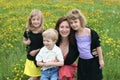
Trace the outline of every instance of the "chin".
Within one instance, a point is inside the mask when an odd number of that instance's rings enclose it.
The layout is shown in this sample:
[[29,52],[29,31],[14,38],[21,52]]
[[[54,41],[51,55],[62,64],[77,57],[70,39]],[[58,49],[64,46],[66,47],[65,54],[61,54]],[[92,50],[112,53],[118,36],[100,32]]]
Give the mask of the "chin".
[[62,37],[68,37],[68,35],[62,35]]

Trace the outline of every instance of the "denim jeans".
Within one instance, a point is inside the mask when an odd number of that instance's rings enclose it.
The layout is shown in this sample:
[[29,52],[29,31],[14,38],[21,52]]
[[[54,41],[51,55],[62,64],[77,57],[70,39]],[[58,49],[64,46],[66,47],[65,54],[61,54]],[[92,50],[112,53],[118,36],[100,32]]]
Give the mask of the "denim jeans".
[[58,71],[58,67],[52,67],[54,68],[50,68],[46,70],[42,70],[42,72],[40,80],[59,80]]

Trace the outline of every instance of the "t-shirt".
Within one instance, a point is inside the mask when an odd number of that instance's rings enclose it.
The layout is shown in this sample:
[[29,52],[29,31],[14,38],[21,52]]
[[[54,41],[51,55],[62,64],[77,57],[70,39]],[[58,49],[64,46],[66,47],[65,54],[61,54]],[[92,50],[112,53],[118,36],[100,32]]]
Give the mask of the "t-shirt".
[[[58,59],[56,60],[60,61],[64,61],[61,49],[57,46],[55,44],[52,50],[48,50],[45,46],[42,48],[41,49],[37,56],[36,57],[36,61],[48,62],[51,61]],[[42,70],[45,70],[49,68],[56,67],[54,66],[50,66],[48,67],[42,67]]]

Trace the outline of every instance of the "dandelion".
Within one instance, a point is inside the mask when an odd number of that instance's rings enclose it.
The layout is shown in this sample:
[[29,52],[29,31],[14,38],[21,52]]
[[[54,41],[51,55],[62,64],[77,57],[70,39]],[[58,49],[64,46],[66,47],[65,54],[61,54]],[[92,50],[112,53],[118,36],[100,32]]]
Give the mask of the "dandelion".
[[8,78],[7,76],[6,80],[10,80],[9,76]]

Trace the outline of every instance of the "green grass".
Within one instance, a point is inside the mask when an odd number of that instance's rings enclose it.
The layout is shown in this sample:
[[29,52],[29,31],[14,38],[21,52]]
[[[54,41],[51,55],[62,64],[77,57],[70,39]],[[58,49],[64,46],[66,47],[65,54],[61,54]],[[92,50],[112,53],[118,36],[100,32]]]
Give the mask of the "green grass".
[[38,9],[41,10],[44,16],[45,20],[44,25],[45,29],[52,27],[54,28],[56,22],[59,17],[64,16],[68,13],[67,12],[75,8],[79,9],[83,12],[86,17],[88,22],[87,26],[91,27],[97,31],[101,38],[101,42],[104,56],[105,66],[103,69],[103,72],[104,80],[119,80],[120,78],[120,51],[120,34],[119,36],[120,31],[119,27],[120,23],[120,1],[118,0],[75,0],[77,1],[71,0],[25,0],[1,0],[0,3],[0,51],[0,80],[25,80],[28,78],[23,73],[26,56],[25,47],[22,42],[24,29],[25,29],[26,24],[29,13],[34,9]]

